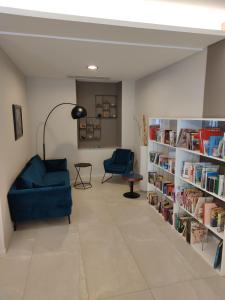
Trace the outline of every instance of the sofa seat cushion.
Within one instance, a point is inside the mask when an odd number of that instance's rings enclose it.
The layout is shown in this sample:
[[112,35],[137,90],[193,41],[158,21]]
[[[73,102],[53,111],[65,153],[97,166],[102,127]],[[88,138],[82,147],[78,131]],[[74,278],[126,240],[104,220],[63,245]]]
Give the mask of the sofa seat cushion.
[[33,183],[33,188],[39,188],[54,187],[65,186],[65,181],[61,181],[61,182],[54,183],[50,183],[48,186],[46,183]]
[[107,168],[106,168],[106,172],[109,171],[109,173],[113,173],[118,174],[116,173],[120,174],[126,172],[126,167],[127,167],[126,165],[116,164],[111,164],[107,166],[108,167],[108,171]]
[[64,185],[70,185],[70,182],[69,175],[68,171],[58,171],[56,172],[52,172],[46,173],[43,179],[43,180],[42,184],[48,186],[60,184],[60,186],[63,181],[64,183]]

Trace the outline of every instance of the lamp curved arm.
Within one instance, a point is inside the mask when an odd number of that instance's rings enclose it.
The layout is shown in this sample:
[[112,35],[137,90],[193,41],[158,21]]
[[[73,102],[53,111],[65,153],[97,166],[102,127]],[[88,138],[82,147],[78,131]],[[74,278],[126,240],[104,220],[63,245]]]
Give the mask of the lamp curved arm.
[[68,102],[65,102],[61,103],[52,108],[52,109],[47,116],[47,117],[44,124],[43,135],[43,159],[45,160],[46,155],[45,151],[46,153],[45,148],[45,139],[46,125],[50,116],[56,108],[60,107],[58,106],[67,105],[78,106],[77,104]]

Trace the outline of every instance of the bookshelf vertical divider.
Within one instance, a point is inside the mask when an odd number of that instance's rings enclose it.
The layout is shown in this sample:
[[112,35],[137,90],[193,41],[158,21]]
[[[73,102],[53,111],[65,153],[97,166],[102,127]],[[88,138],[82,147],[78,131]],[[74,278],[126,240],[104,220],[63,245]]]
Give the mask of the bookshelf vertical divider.
[[[178,203],[176,195],[183,187],[196,187],[208,196],[212,196],[219,201],[225,206],[225,197],[219,197],[215,194],[208,191],[193,183],[183,179],[182,176],[183,162],[187,161],[195,163],[203,160],[218,164],[222,167],[224,166],[224,175],[225,173],[225,160],[221,158],[209,156],[196,151],[169,145],[162,142],[151,139],[149,133],[148,142],[148,172],[157,172],[157,174],[162,175],[167,180],[174,182],[175,193],[175,197],[173,198],[164,194],[159,188],[155,187],[152,183],[148,183],[147,191],[149,192],[154,191],[161,197],[173,203],[173,225],[167,224],[173,229],[175,229],[175,220],[177,215],[186,215],[193,218],[197,222],[205,226],[208,233],[209,238],[204,247],[205,248],[202,252],[202,243],[192,244],[189,245],[213,267],[216,252],[219,241],[224,240],[224,232],[218,232],[216,228],[209,225],[205,225],[192,214]],[[225,119],[177,118],[149,118],[149,126],[159,126],[161,130],[169,129],[177,132],[177,137],[178,137],[180,130],[185,128],[197,130],[203,127],[207,128],[207,126],[215,127],[215,124],[225,132]],[[166,170],[154,162],[150,162],[150,154],[155,152],[163,154],[169,157],[175,158],[175,172],[173,175],[170,171]],[[222,254],[222,258],[220,268],[217,269],[220,275],[225,275],[225,247],[223,247]],[[181,236],[181,234],[176,230],[177,234]]]

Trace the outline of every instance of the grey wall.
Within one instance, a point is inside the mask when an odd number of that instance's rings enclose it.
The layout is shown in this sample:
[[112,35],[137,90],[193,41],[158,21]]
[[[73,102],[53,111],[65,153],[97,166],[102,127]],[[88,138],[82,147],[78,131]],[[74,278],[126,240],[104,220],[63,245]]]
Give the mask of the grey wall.
[[205,90],[204,101],[203,116],[206,117],[215,117],[213,118],[220,117],[225,118],[225,40],[222,41],[211,46],[208,49],[206,73]]
[[77,81],[77,103],[78,103],[86,108],[88,113],[88,117],[95,117],[95,95],[117,95],[117,108],[118,106],[117,113],[118,117],[115,119],[101,119],[101,140],[85,141],[78,140],[78,148],[106,148],[110,147],[121,146],[121,96],[122,90],[121,92],[122,87],[121,83],[103,83],[89,82]]

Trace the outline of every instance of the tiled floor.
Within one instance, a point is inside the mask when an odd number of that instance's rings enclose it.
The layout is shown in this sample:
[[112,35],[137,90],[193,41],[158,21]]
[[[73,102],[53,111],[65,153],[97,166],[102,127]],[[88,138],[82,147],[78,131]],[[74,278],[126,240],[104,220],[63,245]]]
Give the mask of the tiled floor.
[[74,206],[71,225],[69,226],[66,219],[43,222],[34,222],[19,226],[18,232],[15,232],[7,255],[0,258],[0,300],[95,300],[99,299],[112,300],[168,300],[172,299],[193,300],[212,300],[225,299],[225,278],[219,276],[185,243],[170,228],[149,206],[143,197],[137,200],[127,199],[121,195],[128,190],[128,186],[118,179],[102,185],[96,180],[92,189],[83,191],[73,190]]

